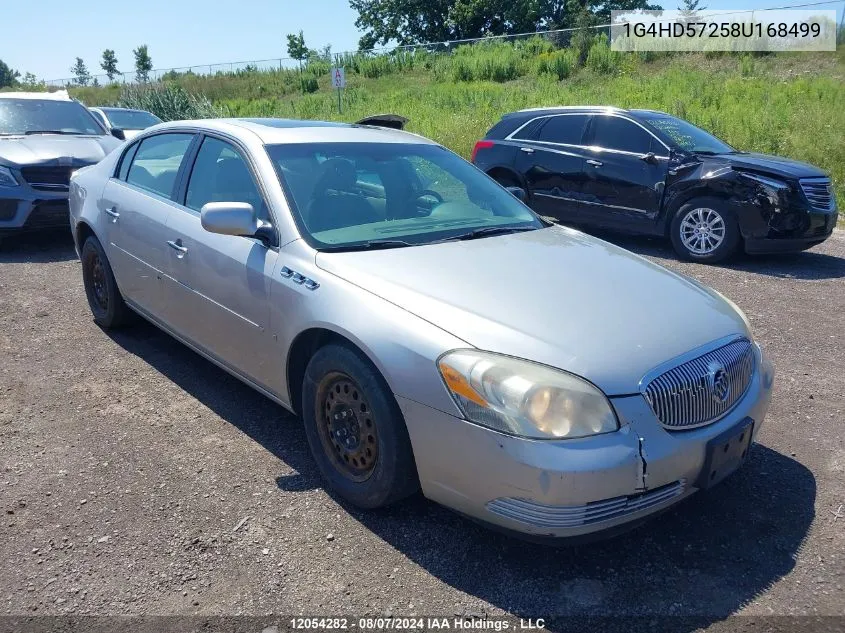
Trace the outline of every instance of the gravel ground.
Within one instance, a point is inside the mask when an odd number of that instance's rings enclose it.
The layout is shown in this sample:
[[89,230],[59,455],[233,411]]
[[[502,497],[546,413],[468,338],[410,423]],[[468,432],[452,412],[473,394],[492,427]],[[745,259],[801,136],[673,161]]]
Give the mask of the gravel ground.
[[845,316],[845,233],[840,230],[826,243],[807,253],[784,257],[744,258],[725,268],[678,263],[663,243],[646,239],[610,238],[663,264],[696,277],[732,298],[750,317],[756,335],[778,368],[775,397],[759,443],[746,467],[718,488],[698,495],[641,528],[610,541],[558,549],[524,543],[488,531],[419,497],[382,512],[366,513],[344,506],[323,490],[299,420],[146,323],[115,335],[106,333],[93,324],[85,300],[78,261],[65,234],[15,238],[0,250],[0,614],[202,615],[353,614],[514,616],[528,618],[580,615],[696,616],[678,629],[715,628],[729,615],[845,615],[845,442],[842,431],[845,396],[845,355],[841,346]]

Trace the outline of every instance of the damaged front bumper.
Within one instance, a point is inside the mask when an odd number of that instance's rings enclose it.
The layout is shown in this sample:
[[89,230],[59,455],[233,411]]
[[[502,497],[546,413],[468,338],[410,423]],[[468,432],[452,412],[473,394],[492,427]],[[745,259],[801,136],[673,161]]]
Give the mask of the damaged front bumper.
[[772,366],[760,356],[752,382],[743,398],[728,415],[708,426],[682,431],[670,431],[661,426],[641,394],[610,398],[620,422],[619,431],[587,438],[566,440],[532,440],[505,435],[404,398],[397,397],[407,423],[424,496],[494,527],[536,538],[579,537],[598,532],[611,533],[665,509],[696,492],[707,478],[709,445],[734,430],[748,428],[756,439],[769,405],[773,378]]

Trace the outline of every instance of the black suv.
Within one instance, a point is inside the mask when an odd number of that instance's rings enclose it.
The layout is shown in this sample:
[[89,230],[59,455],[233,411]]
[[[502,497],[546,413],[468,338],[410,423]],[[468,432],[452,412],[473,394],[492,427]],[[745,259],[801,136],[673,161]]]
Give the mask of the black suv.
[[525,110],[505,115],[474,148],[471,161],[504,186],[523,188],[527,202],[538,214],[581,225],[615,229],[633,233],[669,236],[677,252],[684,258],[705,262],[720,262],[742,246],[748,252],[800,251],[818,244],[830,236],[837,222],[837,210],[830,178],[816,167],[788,159],[739,151],[694,125],[662,112],[601,107],[560,107]]

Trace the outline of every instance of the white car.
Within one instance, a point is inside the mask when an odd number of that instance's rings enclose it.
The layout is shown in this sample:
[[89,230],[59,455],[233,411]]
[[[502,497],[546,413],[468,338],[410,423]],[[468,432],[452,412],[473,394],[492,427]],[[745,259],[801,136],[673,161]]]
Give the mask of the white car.
[[108,130],[121,130],[126,140],[134,138],[144,129],[162,122],[160,118],[148,111],[114,107],[95,107],[89,109]]

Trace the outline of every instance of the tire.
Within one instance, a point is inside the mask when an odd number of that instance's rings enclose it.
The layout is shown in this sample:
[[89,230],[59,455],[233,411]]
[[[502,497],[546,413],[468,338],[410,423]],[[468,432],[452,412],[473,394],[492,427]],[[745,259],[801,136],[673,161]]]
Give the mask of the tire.
[[407,497],[420,489],[409,437],[402,414],[385,381],[372,364],[358,351],[342,344],[331,344],[318,349],[307,366],[302,389],[303,417],[309,445],[322,475],[334,492],[357,507],[371,509],[382,507]]
[[494,170],[493,173],[489,174],[495,181],[503,187],[522,187],[516,176],[509,172],[499,170],[499,171]]
[[[710,264],[725,261],[737,251],[741,238],[739,227],[733,214],[727,210],[725,202],[719,198],[704,197],[691,200],[680,207],[675,214],[670,226],[670,238],[675,251],[684,260]],[[696,231],[704,231],[697,235]]]
[[83,279],[88,303],[96,323],[106,329],[117,328],[130,322],[132,317],[131,311],[125,303],[119,290],[111,268],[105,253],[97,237],[89,236],[84,243],[81,253]]

